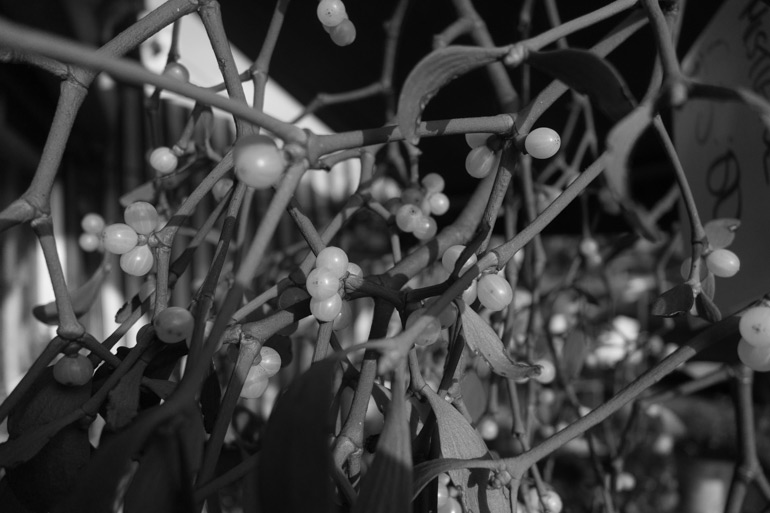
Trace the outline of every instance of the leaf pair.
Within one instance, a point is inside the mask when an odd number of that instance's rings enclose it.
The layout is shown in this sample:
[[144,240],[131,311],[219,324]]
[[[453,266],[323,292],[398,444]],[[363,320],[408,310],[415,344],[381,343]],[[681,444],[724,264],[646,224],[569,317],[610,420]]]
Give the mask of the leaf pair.
[[[451,459],[492,459],[483,438],[453,406],[426,386],[425,394],[436,416],[442,458]],[[455,485],[463,492],[461,498],[465,510],[483,513],[511,512],[508,488],[494,489],[489,488],[490,470],[482,468],[472,469],[463,467],[458,468],[449,463],[446,469]],[[420,489],[427,483],[416,483]]]
[[651,315],[670,317],[684,313],[688,313],[694,305],[699,316],[712,323],[722,320],[722,315],[719,309],[712,300],[713,296],[714,276],[710,272],[703,283],[701,292],[695,297],[692,288],[688,283],[682,283],[675,286],[656,298],[651,307]]
[[463,303],[459,302],[461,313],[462,326],[466,343],[473,352],[482,356],[496,374],[511,379],[521,379],[531,377],[539,374],[539,367],[515,362],[511,359],[502,342],[489,324],[485,321],[474,311]]

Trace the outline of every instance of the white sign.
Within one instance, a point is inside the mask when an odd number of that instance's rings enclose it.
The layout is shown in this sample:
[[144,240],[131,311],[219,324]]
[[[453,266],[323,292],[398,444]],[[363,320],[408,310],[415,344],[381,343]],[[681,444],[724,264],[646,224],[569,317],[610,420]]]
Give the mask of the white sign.
[[[715,301],[725,315],[731,313],[741,306],[770,290],[770,133],[757,115],[741,103],[692,100],[675,113],[674,128],[675,142],[696,199],[703,224],[714,218],[738,218],[742,223],[731,249],[740,257],[741,265],[739,273],[731,278],[717,278]],[[742,86],[770,99],[770,8],[760,0],[728,0],[715,15],[683,61],[683,73],[701,82],[725,86]]]

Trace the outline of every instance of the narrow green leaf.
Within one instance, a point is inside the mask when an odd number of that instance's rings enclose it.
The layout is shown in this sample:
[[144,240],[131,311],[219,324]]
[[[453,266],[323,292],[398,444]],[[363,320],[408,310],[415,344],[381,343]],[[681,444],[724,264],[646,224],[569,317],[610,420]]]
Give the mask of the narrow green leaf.
[[473,46],[448,46],[436,50],[429,54],[418,63],[410,73],[404,83],[399,99],[397,116],[398,124],[402,134],[409,143],[416,144],[419,140],[416,131],[423,112],[428,103],[439,90],[453,80],[473,70],[501,59],[506,55],[508,48],[485,48]]
[[353,509],[353,513],[399,513],[411,510],[412,460],[410,429],[406,410],[405,391],[403,380],[396,378],[393,397],[389,404],[383,429],[378,440],[376,453],[372,464],[363,480],[360,493]]
[[644,102],[621,120],[612,128],[607,137],[606,143],[607,149],[605,156],[605,177],[612,192],[623,201],[629,197],[628,184],[628,165],[630,156],[637,140],[652,122],[653,112],[652,103]]
[[[100,294],[102,286],[108,277],[112,266],[105,260],[96,270],[92,276],[75,290],[70,292],[71,303],[76,316],[80,317],[88,312]],[[33,308],[33,314],[36,319],[41,322],[52,325],[58,324],[58,311],[55,301],[42,305],[38,305]]]
[[509,378],[518,379],[529,377],[539,374],[539,367],[515,362],[510,357],[505,349],[501,340],[487,322],[480,318],[478,314],[462,302],[458,302],[460,306],[465,340],[470,349],[484,358],[496,374]]
[[602,112],[606,114],[614,123],[632,112],[635,102],[623,78],[611,64],[594,53],[588,51],[576,49],[563,49],[545,52],[530,52],[526,63],[556,78],[578,92],[588,95]]
[[620,206],[624,215],[631,225],[635,227],[642,236],[652,241],[657,241],[659,237],[657,228],[648,220],[643,208],[636,204],[630,196],[628,185],[629,161],[636,142],[652,122],[653,114],[653,107],[651,102],[644,102],[631,112],[615,125],[608,135],[606,142],[607,150],[605,154],[605,177],[608,187]]
[[329,446],[329,438],[332,432],[331,408],[333,397],[331,386],[336,361],[322,361],[315,364],[307,371],[296,379],[277,400],[264,432],[261,454],[258,468],[259,496],[263,510],[273,513],[291,513],[303,511],[330,512],[334,510],[334,492],[331,479],[331,469],[332,461]]
[[693,291],[689,284],[683,283],[672,288],[665,292],[654,301],[651,308],[652,315],[670,317],[682,313],[689,312],[694,303]]
[[130,423],[137,414],[139,407],[141,379],[146,368],[146,362],[139,361],[122,377],[116,386],[112,389],[108,395],[106,410],[106,429],[112,432],[118,431]]
[[[480,458],[491,459],[487,446],[481,436],[454,407],[426,386],[424,392],[436,416],[439,434],[439,441],[442,458],[454,458],[467,459]],[[475,469],[459,468],[448,471],[453,482],[462,493],[460,498],[465,510],[483,513],[502,513],[511,511],[507,488],[499,489],[489,489],[490,469]]]
[[720,218],[709,221],[703,226],[710,245],[714,248],[725,248],[731,245],[735,238],[735,234],[741,223],[739,219],[727,218]]
[[722,315],[720,310],[706,294],[702,293],[695,298],[695,305],[699,316],[712,323],[716,323],[722,319]]
[[568,334],[564,344],[563,355],[563,370],[565,379],[571,380],[577,377],[580,373],[590,348],[588,338],[581,328],[575,328]]
[[157,195],[157,191],[155,185],[155,179],[142,184],[120,197],[119,201],[122,207],[126,207],[137,201],[154,202]]

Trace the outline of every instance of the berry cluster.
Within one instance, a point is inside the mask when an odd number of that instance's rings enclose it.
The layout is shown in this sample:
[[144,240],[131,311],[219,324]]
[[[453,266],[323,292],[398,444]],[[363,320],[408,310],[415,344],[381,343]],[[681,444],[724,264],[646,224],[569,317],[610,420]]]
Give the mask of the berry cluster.
[[347,274],[356,275],[361,275],[362,271],[358,264],[350,263],[346,252],[337,247],[329,246],[318,253],[316,260],[316,268],[309,273],[306,282],[306,288],[311,297],[310,306],[311,313],[321,322],[327,322],[334,321],[333,328],[337,330],[343,329],[349,325],[352,320],[352,313],[350,307],[342,298],[339,292],[342,278]]
[[277,146],[273,139],[265,135],[251,134],[238,140],[233,151],[233,159],[236,178],[248,186],[257,189],[267,189],[277,184],[280,180],[286,167],[286,161],[283,153]]
[[[507,280],[503,276],[499,273],[486,273],[476,280],[464,291],[462,298],[466,304],[472,304],[477,297],[482,305],[490,311],[501,311],[513,301],[513,291]],[[447,272],[453,272],[458,259],[464,250],[466,246],[457,245],[449,247],[442,256],[442,265]],[[463,265],[459,274],[463,274],[478,261],[474,253]]]
[[84,232],[84,233],[80,235],[78,242],[80,247],[86,252],[94,252],[102,246],[102,241],[100,236],[105,226],[105,221],[99,214],[93,213],[89,213],[84,216],[81,221],[81,226]]
[[449,209],[450,204],[448,197],[442,192],[446,183],[441,176],[435,173],[430,173],[423,178],[421,182],[422,188],[410,187],[403,191],[401,197],[393,200],[393,207],[397,207],[395,211],[395,218],[396,224],[401,231],[413,234],[418,240],[426,240],[435,236],[439,227],[431,214],[438,216],[445,214]]
[[599,366],[605,368],[613,368],[622,361],[627,359],[630,363],[641,357],[641,353],[636,350],[640,332],[640,324],[636,319],[621,315],[615,317],[608,328],[600,333],[597,338],[597,344],[593,351],[587,356],[586,363],[589,367]]
[[340,0],[321,0],[317,7],[317,16],[324,29],[329,35],[332,41],[339,46],[347,46],[353,43],[356,37],[356,29],[354,24],[349,20],[344,3]]
[[462,513],[463,510],[461,505],[456,498],[459,494],[458,490],[451,484],[451,479],[449,475],[445,473],[438,475],[437,506],[437,513]]
[[251,399],[257,398],[263,395],[268,386],[269,378],[277,374],[281,367],[281,358],[279,353],[271,347],[263,346],[260,350],[260,357],[259,362],[251,367],[244,381],[243,387],[240,393],[240,397]]
[[738,345],[738,355],[743,364],[755,371],[762,372],[770,371],[770,306],[763,304],[747,309],[740,319],[739,328],[741,339]]
[[153,252],[147,244],[147,238],[159,227],[159,214],[153,205],[147,202],[139,201],[128,206],[124,212],[125,223],[117,223],[105,227],[102,233],[102,239],[105,249],[110,253],[121,255],[120,266],[123,271],[134,276],[142,276],[146,274],[152,269],[154,262]]

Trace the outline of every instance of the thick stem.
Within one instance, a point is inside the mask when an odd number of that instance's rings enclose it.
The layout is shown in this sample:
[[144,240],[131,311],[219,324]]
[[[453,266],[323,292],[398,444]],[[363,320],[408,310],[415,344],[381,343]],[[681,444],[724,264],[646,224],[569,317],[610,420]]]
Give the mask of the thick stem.
[[555,42],[573,33],[586,28],[592,27],[599,22],[609,18],[629,9],[638,3],[638,0],[617,0],[597,10],[564,23],[528,40],[523,42],[527,47],[534,50],[538,50]]
[[[236,101],[247,104],[242,84],[240,80],[236,64],[225,31],[223,24],[220,5],[217,0],[209,0],[199,11],[200,15],[225,83],[228,95]],[[239,136],[252,132],[252,128],[245,124],[242,119],[235,117],[236,131]]]
[[286,13],[290,0],[277,0],[275,8],[267,33],[262,43],[259,54],[252,67],[252,74],[254,85],[254,97],[252,107],[257,110],[263,110],[264,98],[267,83],[270,64],[284,21]]
[[78,321],[73,308],[69,292],[67,288],[63,270],[59,258],[53,231],[53,225],[51,217],[47,215],[36,219],[32,222],[32,226],[39,240],[53,287],[58,314],[59,326],[57,332],[60,337],[68,341],[73,341],[82,337],[86,330]]
[[197,320],[190,345],[190,351],[187,364],[195,362],[202,347],[205,329],[205,321],[214,302],[215,291],[221,275],[235,231],[238,216],[246,189],[244,184],[238,183],[232,197],[223,226],[220,239],[213,262],[196,299],[195,311]]

